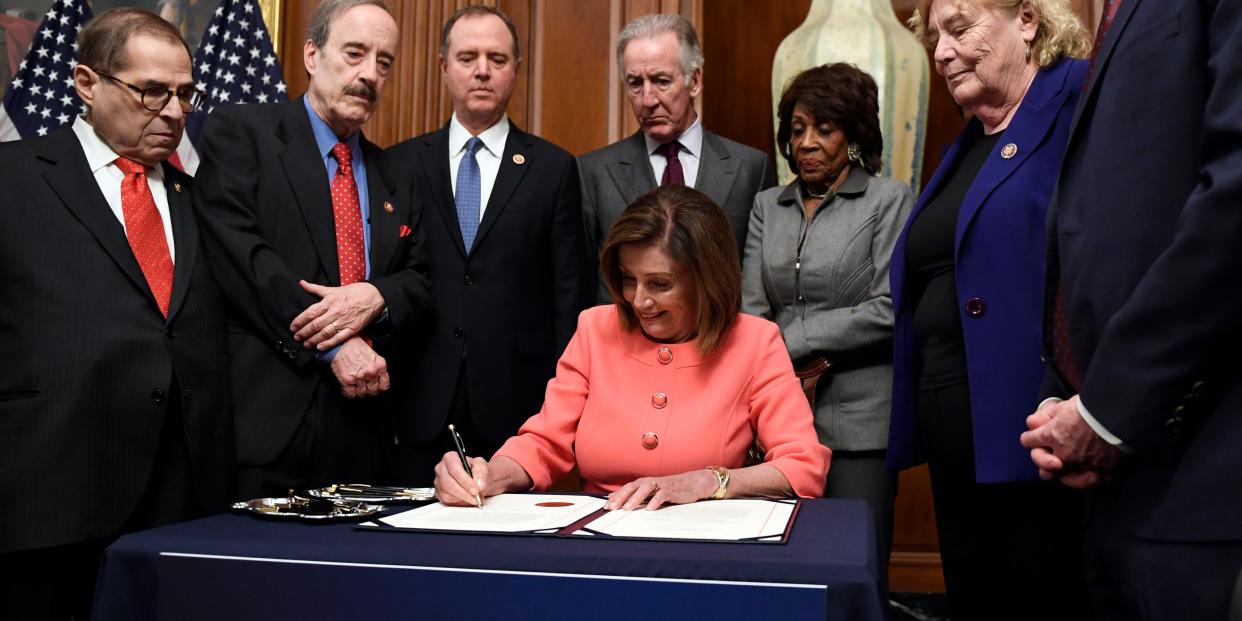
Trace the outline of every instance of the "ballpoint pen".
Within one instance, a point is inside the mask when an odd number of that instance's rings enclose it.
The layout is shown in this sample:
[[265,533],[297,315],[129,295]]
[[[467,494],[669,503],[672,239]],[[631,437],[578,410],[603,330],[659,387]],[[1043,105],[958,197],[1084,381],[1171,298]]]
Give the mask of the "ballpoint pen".
[[[453,424],[449,424],[448,429],[453,440],[461,463],[466,473],[473,479],[473,472],[466,455],[464,444],[459,434],[457,433]],[[479,494],[476,490],[475,495],[476,502],[478,507],[482,509],[482,502]]]

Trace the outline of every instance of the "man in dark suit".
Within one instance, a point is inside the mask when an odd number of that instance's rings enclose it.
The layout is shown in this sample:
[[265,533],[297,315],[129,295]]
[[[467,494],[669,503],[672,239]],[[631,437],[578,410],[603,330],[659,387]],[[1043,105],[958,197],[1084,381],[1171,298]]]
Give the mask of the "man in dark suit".
[[358,130],[374,110],[396,56],[399,36],[394,19],[378,0],[325,0],[313,16],[303,54],[310,80],[306,96],[284,104],[232,106],[216,109],[203,130],[196,195],[213,262],[229,302],[229,335],[237,427],[240,489],[244,495],[274,495],[289,489],[384,477],[392,441],[390,402],[384,394],[390,386],[387,358],[398,338],[432,302],[425,275],[423,236],[417,226],[417,206],[389,173],[385,157]]
[[[617,61],[627,95],[641,129],[629,137],[578,158],[582,180],[582,199],[588,246],[594,264],[613,223],[633,200],[660,184],[681,183],[703,191],[727,212],[742,257],[755,194],[776,184],[768,157],[759,151],[724,138],[705,129],[696,115],[695,100],[701,91],[703,55],[697,34],[690,22],[679,15],[645,15],[628,24],[619,34]],[[603,304],[612,301],[601,281],[595,288],[596,301]],[[592,282],[599,280],[593,270]]]
[[45,137],[0,145],[0,219],[0,360],[0,568],[0,617],[16,619],[87,619],[101,550],[120,534],[224,510],[231,495],[232,431],[229,404],[224,308],[216,282],[204,258],[190,200],[191,179],[166,163],[201,95],[194,88],[190,55],[178,32],[152,13],[129,7],[101,13],[81,31],[74,85],[88,112],[70,126]]
[[444,429],[450,421],[461,432],[471,454],[490,455],[540,408],[547,380],[553,376],[556,361],[576,328],[577,316],[586,303],[585,254],[577,170],[573,157],[553,144],[519,130],[505,115],[520,60],[517,32],[508,17],[491,7],[471,6],[452,15],[442,29],[440,67],[455,110],[446,127],[395,146],[390,155],[412,167],[409,176],[423,196],[422,226],[426,229],[436,310],[417,351],[408,405],[398,424],[403,477],[429,485],[435,464],[453,445]]
[[1223,619],[1242,559],[1242,343],[1242,288],[1236,286],[1242,259],[1242,101],[1242,4],[1220,1],[1169,3],[1150,0],[1122,0],[1106,4],[1093,64],[1073,127],[1050,214],[1046,336],[1050,369],[1044,389],[1049,398],[1030,419],[1022,439],[1045,478],[1057,477],[1069,486],[1090,489],[1085,537],[1088,581],[1097,615],[1103,619]]

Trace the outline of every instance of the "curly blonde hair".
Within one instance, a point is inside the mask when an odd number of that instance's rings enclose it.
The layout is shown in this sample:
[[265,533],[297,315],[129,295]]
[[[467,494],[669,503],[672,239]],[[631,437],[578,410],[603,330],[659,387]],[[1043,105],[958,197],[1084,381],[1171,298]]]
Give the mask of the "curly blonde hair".
[[[1038,28],[1034,39],[1031,44],[1033,58],[1040,69],[1053,65],[1064,57],[1085,58],[1091,53],[1092,40],[1091,36],[1069,4],[1068,0],[955,0],[959,3],[983,5],[1015,12],[1024,4],[1030,5],[1038,16]],[[907,25],[929,50],[933,48],[927,37],[926,25],[932,0],[918,0]]]

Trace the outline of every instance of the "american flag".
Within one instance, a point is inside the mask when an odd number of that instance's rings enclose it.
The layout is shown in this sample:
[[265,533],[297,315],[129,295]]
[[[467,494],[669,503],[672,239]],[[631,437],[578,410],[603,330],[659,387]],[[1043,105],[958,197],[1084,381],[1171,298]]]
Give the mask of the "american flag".
[[202,38],[194,60],[195,83],[208,94],[203,110],[191,116],[187,124],[187,131],[192,141],[196,142],[208,114],[218,105],[234,103],[267,103],[287,100],[286,86],[283,81],[280,63],[277,59],[257,2],[253,0],[222,0]]
[[77,33],[93,15],[86,0],[55,0],[46,14],[25,58],[20,64],[16,75],[8,86],[0,113],[0,141],[15,140],[45,135],[65,125],[71,124],[75,116],[85,109],[74,88],[72,73],[76,65]]

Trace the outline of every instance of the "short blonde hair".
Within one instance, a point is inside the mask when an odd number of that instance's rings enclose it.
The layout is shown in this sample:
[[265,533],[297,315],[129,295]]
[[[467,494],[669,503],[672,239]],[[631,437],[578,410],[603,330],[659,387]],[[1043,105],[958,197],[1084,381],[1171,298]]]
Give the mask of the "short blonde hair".
[[[1024,3],[1030,5],[1038,16],[1038,28],[1031,45],[1033,58],[1040,69],[1052,66],[1065,57],[1086,58],[1091,52],[1092,38],[1066,0],[954,0],[960,4],[968,3],[1013,11],[1017,11]],[[928,49],[933,49],[927,37],[926,25],[932,0],[918,0],[907,24]]]

